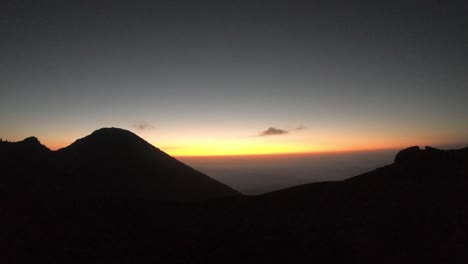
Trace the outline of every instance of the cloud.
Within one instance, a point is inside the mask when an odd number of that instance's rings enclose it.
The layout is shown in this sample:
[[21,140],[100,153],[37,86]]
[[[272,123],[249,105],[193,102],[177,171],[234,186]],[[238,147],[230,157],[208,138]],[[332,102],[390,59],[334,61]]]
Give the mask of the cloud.
[[266,130],[261,132],[259,136],[266,136],[279,135],[283,135],[289,133],[289,131],[272,127],[270,127]]
[[302,125],[300,125],[292,129],[286,130],[273,127],[269,127],[267,130],[260,132],[258,136],[262,137],[264,136],[283,135],[287,134],[291,132],[303,130],[307,129],[308,128]]
[[153,129],[154,127],[154,126],[149,124],[145,122],[140,122],[133,124],[133,127],[138,130],[146,130]]

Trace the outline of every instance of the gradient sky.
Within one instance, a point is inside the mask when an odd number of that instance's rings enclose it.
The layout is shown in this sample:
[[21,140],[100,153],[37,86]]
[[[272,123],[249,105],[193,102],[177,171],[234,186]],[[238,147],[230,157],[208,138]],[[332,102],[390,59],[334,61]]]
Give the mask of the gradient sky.
[[158,147],[173,155],[229,155],[395,148],[413,145],[468,143],[468,4],[444,1],[220,1],[23,1],[1,1],[0,15],[0,137],[14,141],[33,135],[52,150],[63,147],[101,127],[119,127],[131,130]]

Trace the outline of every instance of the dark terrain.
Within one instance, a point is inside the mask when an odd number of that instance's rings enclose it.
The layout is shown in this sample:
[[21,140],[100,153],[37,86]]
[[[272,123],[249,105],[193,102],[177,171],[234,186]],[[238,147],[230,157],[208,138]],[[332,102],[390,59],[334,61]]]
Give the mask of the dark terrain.
[[92,199],[109,198],[166,200],[175,201],[195,201],[239,194],[238,192],[197,171],[169,156],[129,131],[116,128],[102,128],[85,137],[76,141],[68,147],[55,151],[51,151],[44,146],[34,137],[28,138],[21,142],[11,143],[3,142],[0,149],[0,156],[5,166],[0,179],[0,188],[5,194],[10,196],[52,199]]
[[329,262],[374,263],[466,263],[468,256],[468,148],[445,151],[427,147],[423,150],[413,147],[400,151],[392,164],[343,181],[307,184],[257,196],[244,196],[174,160],[127,131],[111,129],[98,131],[62,150],[51,152],[33,138],[17,143],[0,143],[0,155],[2,162],[0,186],[2,198],[0,204],[1,244],[3,263],[31,262],[68,263],[251,263]]

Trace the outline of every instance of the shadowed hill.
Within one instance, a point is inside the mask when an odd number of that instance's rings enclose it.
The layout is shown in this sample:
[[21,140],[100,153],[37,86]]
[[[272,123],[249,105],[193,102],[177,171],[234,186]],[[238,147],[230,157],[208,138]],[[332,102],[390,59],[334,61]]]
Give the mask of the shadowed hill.
[[[2,175],[0,182],[4,189],[12,195],[23,197],[39,197],[75,199],[110,198],[139,198],[176,201],[195,201],[238,194],[236,191],[178,161],[145,141],[131,132],[116,128],[104,128],[94,132],[90,135],[76,141],[68,147],[53,152],[42,146],[36,138],[29,138],[21,142],[13,143],[2,143],[1,148],[2,158],[7,161],[8,172]],[[34,178],[35,187],[26,182]]]
[[401,150],[396,156],[394,163],[374,170],[342,181],[314,183],[293,187],[265,194],[259,197],[271,198],[276,196],[297,195],[302,192],[306,195],[321,195],[313,190],[318,189],[324,191],[328,187],[340,189],[344,186],[350,190],[365,194],[384,191],[394,191],[398,192],[399,189],[392,185],[397,185],[403,188],[418,187],[422,188],[435,185],[434,187],[453,186],[468,183],[468,148],[456,150],[449,150],[445,151],[430,147],[423,150],[416,146]]
[[[313,183],[256,196],[236,196],[206,201],[201,203],[177,204],[145,200],[95,200],[40,202],[0,201],[0,223],[8,228],[4,229],[0,241],[11,249],[1,257],[16,261],[21,257],[31,260],[45,260],[51,262],[88,263],[299,263],[309,262],[330,263],[468,263],[468,148],[457,150],[443,151],[428,147],[424,150],[413,147],[399,152],[394,163],[343,181]],[[92,135],[57,153],[70,152],[62,155],[75,161],[79,157],[84,158],[83,163],[88,164],[87,155],[100,157],[101,153],[91,153],[87,150],[96,135]],[[101,140],[96,140],[97,144],[103,144]]]
[[54,187],[48,186],[50,182],[47,178],[50,173],[50,159],[52,151],[40,143],[36,137],[30,137],[20,142],[0,142],[0,159],[2,163],[0,173],[0,196],[15,196],[19,195],[23,197],[29,197],[29,194],[34,193],[33,198],[44,195],[44,193],[49,192]]
[[253,214],[260,219],[257,227],[262,236],[266,236],[276,228],[287,230],[287,234],[273,236],[286,240],[292,239],[298,247],[305,244],[316,246],[314,253],[308,252],[312,248],[292,249],[293,255],[321,256],[342,261],[352,259],[357,262],[374,263],[407,263],[419,261],[437,263],[468,260],[468,182],[468,148],[445,151],[427,147],[424,151],[415,146],[398,152],[394,163],[343,181],[312,183],[265,194],[254,198],[246,207],[249,215]]

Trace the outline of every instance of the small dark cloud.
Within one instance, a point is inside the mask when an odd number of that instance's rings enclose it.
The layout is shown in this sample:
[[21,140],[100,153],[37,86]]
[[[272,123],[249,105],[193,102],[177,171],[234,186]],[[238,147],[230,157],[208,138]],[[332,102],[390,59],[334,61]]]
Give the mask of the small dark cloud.
[[266,130],[261,132],[260,135],[261,136],[268,136],[277,135],[281,135],[289,133],[289,131],[272,127],[271,127]]
[[145,122],[138,122],[133,125],[134,128],[138,130],[146,130],[153,129],[154,127],[154,126],[149,124]]
[[282,135],[287,134],[291,132],[303,130],[307,129],[305,126],[301,125],[298,126],[292,129],[286,130],[273,127],[269,127],[267,130],[260,132],[259,136],[267,136],[278,135]]

